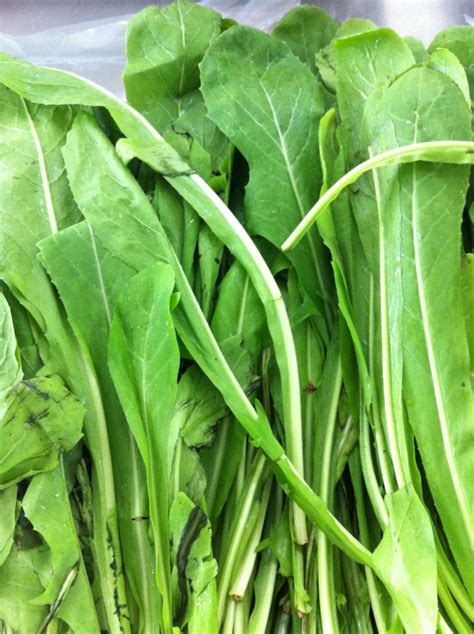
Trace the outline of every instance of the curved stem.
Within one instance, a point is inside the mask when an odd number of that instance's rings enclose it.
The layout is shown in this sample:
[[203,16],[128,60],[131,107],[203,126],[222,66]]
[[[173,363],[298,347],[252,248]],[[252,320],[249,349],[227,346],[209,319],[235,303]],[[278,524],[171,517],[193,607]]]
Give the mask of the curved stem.
[[334,201],[345,188],[356,181],[365,173],[376,168],[396,164],[423,161],[458,164],[474,164],[474,142],[468,141],[431,141],[429,142],[415,143],[395,148],[378,154],[359,164],[353,168],[331,186],[310,210],[282,245],[282,250],[286,251],[294,247],[308,231],[319,215],[330,203]]

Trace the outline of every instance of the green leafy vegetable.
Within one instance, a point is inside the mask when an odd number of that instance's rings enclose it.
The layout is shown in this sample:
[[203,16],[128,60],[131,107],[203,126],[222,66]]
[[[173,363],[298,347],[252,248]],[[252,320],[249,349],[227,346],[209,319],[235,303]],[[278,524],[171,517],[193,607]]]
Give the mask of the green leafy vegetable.
[[125,102],[88,79],[0,54],[0,630],[6,633],[214,634],[295,634],[471,632],[474,618],[472,556],[474,550],[472,349],[473,71],[473,27],[455,25],[438,34],[427,51],[421,42],[355,16],[340,25],[317,6],[298,6],[281,19],[270,34],[240,25],[199,4],[178,0],[165,7],[149,7],[130,19],[126,34]]

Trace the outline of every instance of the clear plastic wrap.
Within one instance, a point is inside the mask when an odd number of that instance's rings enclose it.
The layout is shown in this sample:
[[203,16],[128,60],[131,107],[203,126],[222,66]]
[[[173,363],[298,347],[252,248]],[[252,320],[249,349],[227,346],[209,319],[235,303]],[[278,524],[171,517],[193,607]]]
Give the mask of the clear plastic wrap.
[[[0,11],[0,50],[41,65],[51,66],[78,73],[101,84],[118,95],[123,96],[121,75],[125,62],[125,31],[127,21],[133,14],[152,2],[145,0],[105,0],[99,3],[88,0],[65,0],[59,4],[54,0],[2,0]],[[340,20],[350,17],[368,17],[381,25],[391,26],[403,34],[416,36],[428,44],[436,32],[448,25],[458,23],[474,23],[474,6],[472,0],[322,0],[311,3],[317,4]],[[284,13],[299,4],[300,0],[201,0],[201,4],[214,8],[225,15],[245,24],[268,30]],[[163,5],[169,2],[162,1],[154,3]]]

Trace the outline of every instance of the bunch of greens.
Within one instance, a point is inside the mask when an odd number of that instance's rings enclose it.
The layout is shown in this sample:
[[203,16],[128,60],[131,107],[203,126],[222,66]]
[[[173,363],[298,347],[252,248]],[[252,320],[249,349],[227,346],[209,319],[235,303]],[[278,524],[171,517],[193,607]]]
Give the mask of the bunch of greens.
[[471,384],[473,291],[472,272],[472,100],[474,96],[474,27],[453,27],[440,33],[429,48],[361,19],[340,24],[316,7],[300,6],[285,16],[270,35],[226,20],[210,9],[179,1],[165,8],[149,7],[130,20],[127,36],[126,103],[83,78],[0,55],[0,502],[0,622],[5,633],[266,634],[471,632],[474,615],[474,434]]

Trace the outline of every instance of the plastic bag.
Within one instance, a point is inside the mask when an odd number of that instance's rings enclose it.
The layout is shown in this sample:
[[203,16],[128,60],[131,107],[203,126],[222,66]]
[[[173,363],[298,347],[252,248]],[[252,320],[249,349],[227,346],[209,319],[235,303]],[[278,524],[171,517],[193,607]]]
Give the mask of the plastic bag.
[[[96,82],[122,98],[124,94],[121,76],[125,63],[125,31],[127,22],[135,13],[129,13],[119,16],[67,25],[26,35],[14,35],[0,32],[0,50],[16,57],[27,59],[35,64],[54,67],[73,72]],[[268,30],[286,12],[299,4],[299,0],[275,0],[271,2],[259,0],[204,0],[201,4],[216,9],[227,17],[233,18],[244,24]],[[142,4],[130,3],[130,8],[138,10],[151,3],[145,0]],[[94,8],[82,7],[83,13],[94,14]],[[18,16],[18,23],[23,19],[32,19],[30,14],[28,18],[26,13]],[[78,17],[71,2],[71,19]],[[55,10],[54,3],[50,3],[51,15]]]
[[[125,31],[127,22],[133,14],[150,4],[150,0],[121,0],[120,7],[130,12],[118,16],[102,17],[117,10],[117,4],[107,2],[95,3],[64,0],[59,5],[56,0],[43,0],[33,3],[22,0],[16,0],[13,7],[6,11],[2,7],[0,29],[7,32],[0,34],[0,50],[20,58],[25,58],[37,64],[55,67],[77,73],[98,83],[123,98],[124,94],[121,76],[125,63]],[[474,24],[474,10],[471,0],[313,0],[302,0],[320,6],[341,21],[353,16],[370,18],[380,25],[389,25],[401,33],[418,37],[428,44],[437,31],[451,24],[460,23]],[[300,0],[200,0],[201,4],[215,9],[241,23],[267,30],[289,10],[299,4]],[[39,31],[26,35],[15,35],[15,30]],[[65,25],[44,31],[45,26],[52,23]],[[102,18],[85,22],[80,20],[85,16]],[[8,32],[8,23],[17,27]],[[169,4],[168,0],[160,0],[157,4]]]

